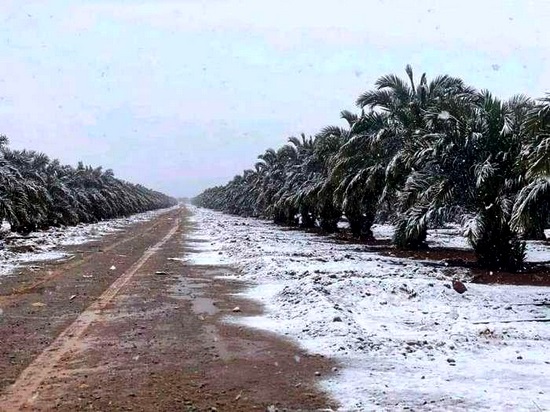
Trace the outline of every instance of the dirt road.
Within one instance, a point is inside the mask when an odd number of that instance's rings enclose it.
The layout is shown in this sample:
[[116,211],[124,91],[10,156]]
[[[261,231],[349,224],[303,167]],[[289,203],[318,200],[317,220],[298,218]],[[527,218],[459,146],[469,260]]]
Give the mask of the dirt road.
[[[303,353],[293,344],[272,335],[226,323],[221,320],[228,315],[251,315],[261,313],[262,307],[233,296],[246,285],[217,278],[232,268],[207,266],[189,266],[182,259],[189,250],[186,240],[192,232],[185,207],[159,215],[151,221],[136,224],[123,231],[105,237],[100,241],[69,248],[74,257],[68,261],[26,268],[15,276],[0,278],[0,410],[48,410],[219,411],[265,410],[272,405],[281,410],[314,410],[334,408],[335,404],[316,388],[316,379],[329,373],[333,366],[328,360]],[[241,308],[239,314],[232,311],[237,305]]]

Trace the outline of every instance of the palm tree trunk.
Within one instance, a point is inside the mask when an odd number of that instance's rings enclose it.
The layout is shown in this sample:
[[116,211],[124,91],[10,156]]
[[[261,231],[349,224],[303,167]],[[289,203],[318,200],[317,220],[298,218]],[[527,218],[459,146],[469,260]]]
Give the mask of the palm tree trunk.
[[426,248],[427,226],[416,221],[411,221],[404,216],[402,216],[397,223],[395,229],[393,239],[393,243],[397,248],[407,250],[417,250]]
[[301,216],[301,221],[300,226],[303,228],[313,228],[315,225],[315,220],[314,215],[310,212],[308,207],[306,206],[301,206],[300,214]]
[[334,207],[331,201],[325,201],[321,209],[319,214],[320,222],[320,226],[325,232],[329,233],[333,233],[338,231],[337,225],[342,215],[341,211]]
[[374,235],[372,231],[372,225],[374,224],[375,214],[374,212],[366,212],[364,216],[363,215],[361,230],[360,238],[364,240],[374,240]]
[[480,232],[477,238],[471,237],[470,242],[478,259],[478,263],[482,268],[515,272],[522,267],[525,256],[525,242],[520,241],[507,222],[503,222],[497,214],[493,213],[489,210],[479,216],[478,221],[483,222],[480,226]]

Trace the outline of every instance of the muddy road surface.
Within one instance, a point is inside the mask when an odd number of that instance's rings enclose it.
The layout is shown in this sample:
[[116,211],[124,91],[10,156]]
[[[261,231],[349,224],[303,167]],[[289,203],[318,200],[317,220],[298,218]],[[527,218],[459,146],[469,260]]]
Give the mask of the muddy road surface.
[[138,223],[94,242],[67,248],[73,257],[67,261],[46,263],[21,269],[17,274],[0,278],[0,411],[94,410],[111,411],[197,411],[331,410],[338,406],[317,388],[317,381],[335,367],[329,360],[304,353],[294,344],[279,337],[223,321],[228,316],[249,316],[262,313],[260,305],[234,296],[247,285],[219,277],[232,271],[230,267],[192,266],[185,262],[185,255],[192,251],[186,241],[193,236],[193,224],[187,219],[188,211],[183,207],[162,213],[150,221]]

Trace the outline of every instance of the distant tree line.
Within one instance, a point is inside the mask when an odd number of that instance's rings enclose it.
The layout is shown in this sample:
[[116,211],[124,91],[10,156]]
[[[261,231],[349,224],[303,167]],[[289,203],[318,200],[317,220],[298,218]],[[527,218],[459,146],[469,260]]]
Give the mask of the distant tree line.
[[487,91],[479,91],[467,85],[461,79],[444,75],[429,81],[424,73],[416,83],[411,66],[406,67],[406,80],[392,74],[378,78],[374,89],[361,94],[356,102],[361,113],[342,111],[341,116],[347,123],[346,127],[327,126],[313,137],[289,138],[289,142],[277,150],[267,149],[252,169],[246,170],[224,186],[207,189],[193,200],[196,205],[239,215],[273,219],[275,223],[311,228],[317,225],[326,232],[335,232],[343,214],[349,222],[351,233],[358,238],[373,238],[371,227],[376,220],[395,223],[393,243],[397,248],[412,249],[426,247],[427,229],[452,221],[463,222],[469,240],[482,267],[511,270],[521,269],[525,255],[525,238],[543,240],[550,202],[550,95],[537,101],[521,94],[503,102]]
[[121,217],[137,213],[176,205],[176,200],[159,192],[115,178],[111,170],[104,170],[100,167],[94,168],[79,163],[77,167],[63,165],[57,160],[50,160],[45,154],[29,150],[11,150],[8,146],[8,139],[4,136],[0,136],[0,221],[8,222],[13,232],[26,233],[51,227],[76,225],[80,223],[91,223],[106,219]]

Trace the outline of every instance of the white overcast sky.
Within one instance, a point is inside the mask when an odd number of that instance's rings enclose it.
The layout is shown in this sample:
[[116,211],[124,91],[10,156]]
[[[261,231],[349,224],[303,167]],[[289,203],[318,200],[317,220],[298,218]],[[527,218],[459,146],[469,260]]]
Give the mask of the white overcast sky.
[[340,124],[339,111],[354,108],[355,99],[383,74],[395,73],[405,77],[404,66],[410,62],[418,76],[425,71],[430,79],[442,73],[458,76],[477,88],[487,88],[504,98],[520,92],[539,98],[550,90],[550,1],[463,0],[459,1],[363,0],[322,1],[318,0],[188,0],[170,1],[154,0],[22,1],[0,0],[0,133],[9,136],[12,147],[35,149],[73,165],[78,161],[114,169],[117,176],[177,195],[194,195],[209,185],[222,184],[254,163],[257,155],[269,147],[280,147],[290,135],[313,134],[327,124]]

